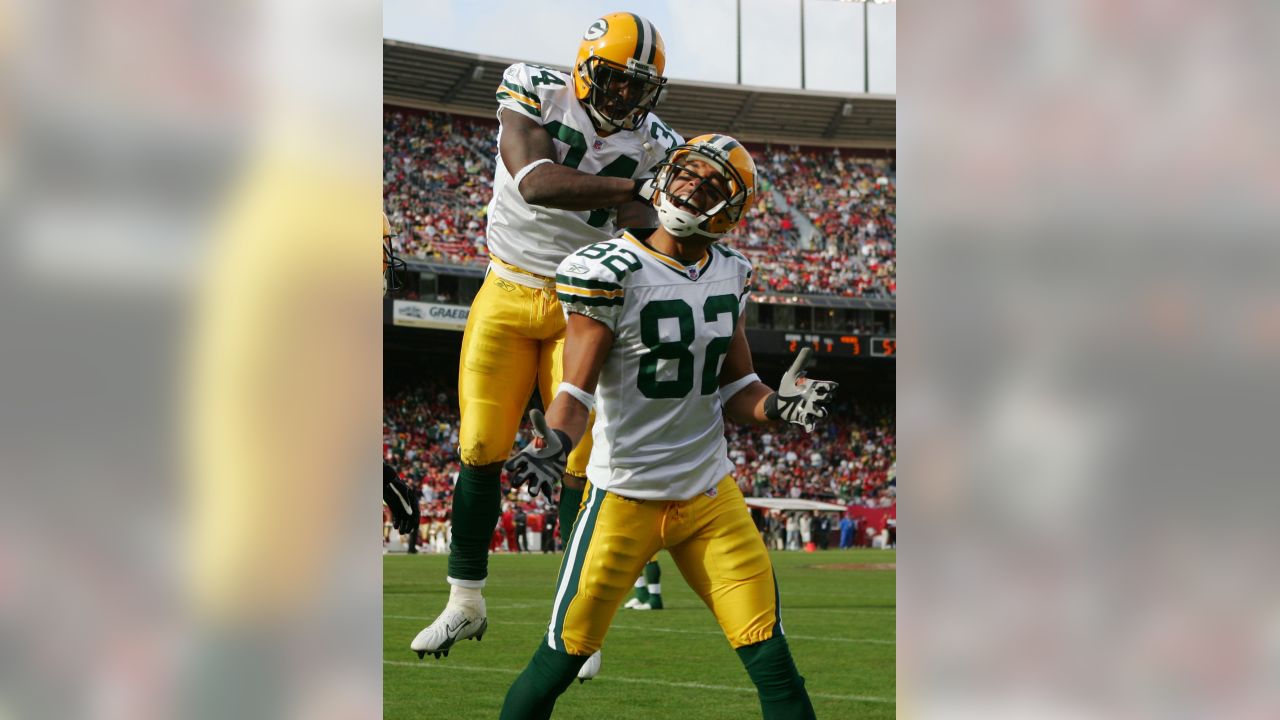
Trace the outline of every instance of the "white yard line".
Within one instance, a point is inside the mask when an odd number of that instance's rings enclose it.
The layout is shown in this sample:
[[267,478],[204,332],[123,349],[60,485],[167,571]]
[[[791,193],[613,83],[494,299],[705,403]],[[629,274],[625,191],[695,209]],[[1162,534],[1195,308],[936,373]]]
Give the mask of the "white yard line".
[[[705,690],[716,690],[753,694],[757,691],[751,687],[729,686],[690,682],[674,682],[651,679],[622,677],[614,675],[600,675],[592,682],[613,681],[624,683]],[[518,675],[520,671],[506,668],[494,668],[460,665],[449,662],[441,662],[437,663],[384,660],[384,664],[401,667],[415,667],[425,669],[443,669],[494,673],[508,675]],[[830,700],[895,704],[896,699],[871,696],[826,694],[810,692],[810,697]]]

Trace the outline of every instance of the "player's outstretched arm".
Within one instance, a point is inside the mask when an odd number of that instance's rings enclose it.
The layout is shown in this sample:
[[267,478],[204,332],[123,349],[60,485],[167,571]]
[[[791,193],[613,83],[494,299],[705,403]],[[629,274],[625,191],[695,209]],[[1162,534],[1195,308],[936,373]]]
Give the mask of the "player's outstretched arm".
[[743,325],[739,325],[722,369],[720,393],[725,413],[730,419],[744,424],[761,423],[773,420],[782,420],[805,428],[811,433],[817,422],[827,416],[827,406],[839,384],[834,382],[808,379],[805,370],[813,363],[812,348],[802,348],[789,370],[785,374],[776,392],[760,381],[753,371]]
[[756,424],[765,422],[769,419],[763,413],[764,401],[774,391],[758,379],[755,373],[745,330],[745,322],[740,320],[733,336],[721,370],[719,391],[725,414],[732,421],[743,424]]
[[526,203],[558,209],[581,211],[615,207],[636,199],[637,182],[630,179],[600,176],[586,173],[556,163],[556,153],[550,134],[535,121],[518,113],[504,109],[498,114],[502,127],[499,146],[499,154],[508,172],[517,178],[523,170],[537,162],[547,160],[527,171],[521,180],[518,189]]

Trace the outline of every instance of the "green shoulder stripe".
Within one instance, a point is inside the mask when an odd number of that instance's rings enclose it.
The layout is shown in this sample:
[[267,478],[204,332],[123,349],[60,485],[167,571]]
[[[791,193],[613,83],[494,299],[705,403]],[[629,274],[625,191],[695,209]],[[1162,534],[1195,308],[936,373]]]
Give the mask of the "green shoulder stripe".
[[594,307],[607,306],[622,306],[624,303],[624,298],[589,297],[569,294],[567,293],[557,293],[557,297],[562,303],[575,304]]
[[730,258],[736,258],[745,262],[750,263],[750,261],[743,255],[737,251],[718,242],[714,242],[711,246],[719,251],[724,256]]
[[622,286],[618,284],[585,278],[572,277],[561,274],[557,274],[555,278],[557,282],[582,288],[606,290],[612,291],[621,290]]
[[509,90],[537,103],[540,103],[540,99],[537,93],[531,90],[505,80],[503,80],[500,86]]
[[504,91],[499,91],[496,95],[496,99],[500,102],[504,100],[512,101],[534,116],[541,117],[541,113],[539,108],[528,104],[514,97],[510,94]]

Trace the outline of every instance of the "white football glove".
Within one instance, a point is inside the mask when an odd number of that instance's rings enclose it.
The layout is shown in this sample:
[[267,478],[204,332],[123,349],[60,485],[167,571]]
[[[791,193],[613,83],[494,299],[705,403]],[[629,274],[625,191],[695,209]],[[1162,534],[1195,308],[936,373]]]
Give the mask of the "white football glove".
[[771,419],[780,419],[805,428],[807,432],[812,432],[817,421],[827,416],[827,405],[839,384],[832,381],[811,380],[806,377],[805,369],[813,363],[811,347],[801,349],[792,365],[784,375],[777,391],[766,399],[765,416]]
[[656,191],[656,178],[652,177],[638,179],[634,181],[634,188],[633,195],[636,200],[647,204],[651,203]]
[[529,412],[534,438],[504,464],[504,468],[509,474],[510,485],[514,489],[525,483],[531,496],[541,494],[550,499],[552,489],[564,474],[569,454],[573,444],[567,434],[558,429],[549,429],[542,411],[534,409]]

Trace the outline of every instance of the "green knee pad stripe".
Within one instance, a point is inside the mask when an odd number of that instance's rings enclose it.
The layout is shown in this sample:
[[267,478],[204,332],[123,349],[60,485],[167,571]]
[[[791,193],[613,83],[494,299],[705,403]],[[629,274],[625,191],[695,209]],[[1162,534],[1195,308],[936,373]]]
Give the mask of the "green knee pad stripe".
[[774,585],[775,605],[775,623],[772,630],[772,638],[781,638],[784,634],[781,617],[781,606],[777,580],[776,579],[776,573],[771,570],[771,577]]
[[570,536],[580,509],[583,495],[583,488],[570,488],[562,482],[557,516],[560,524],[561,537],[567,547],[567,540]]
[[605,494],[603,490],[593,487],[584,511],[575,525],[565,552],[556,584],[557,590],[553,607],[553,614],[548,633],[548,646],[565,653],[562,634],[568,607],[576,595],[584,563]]

